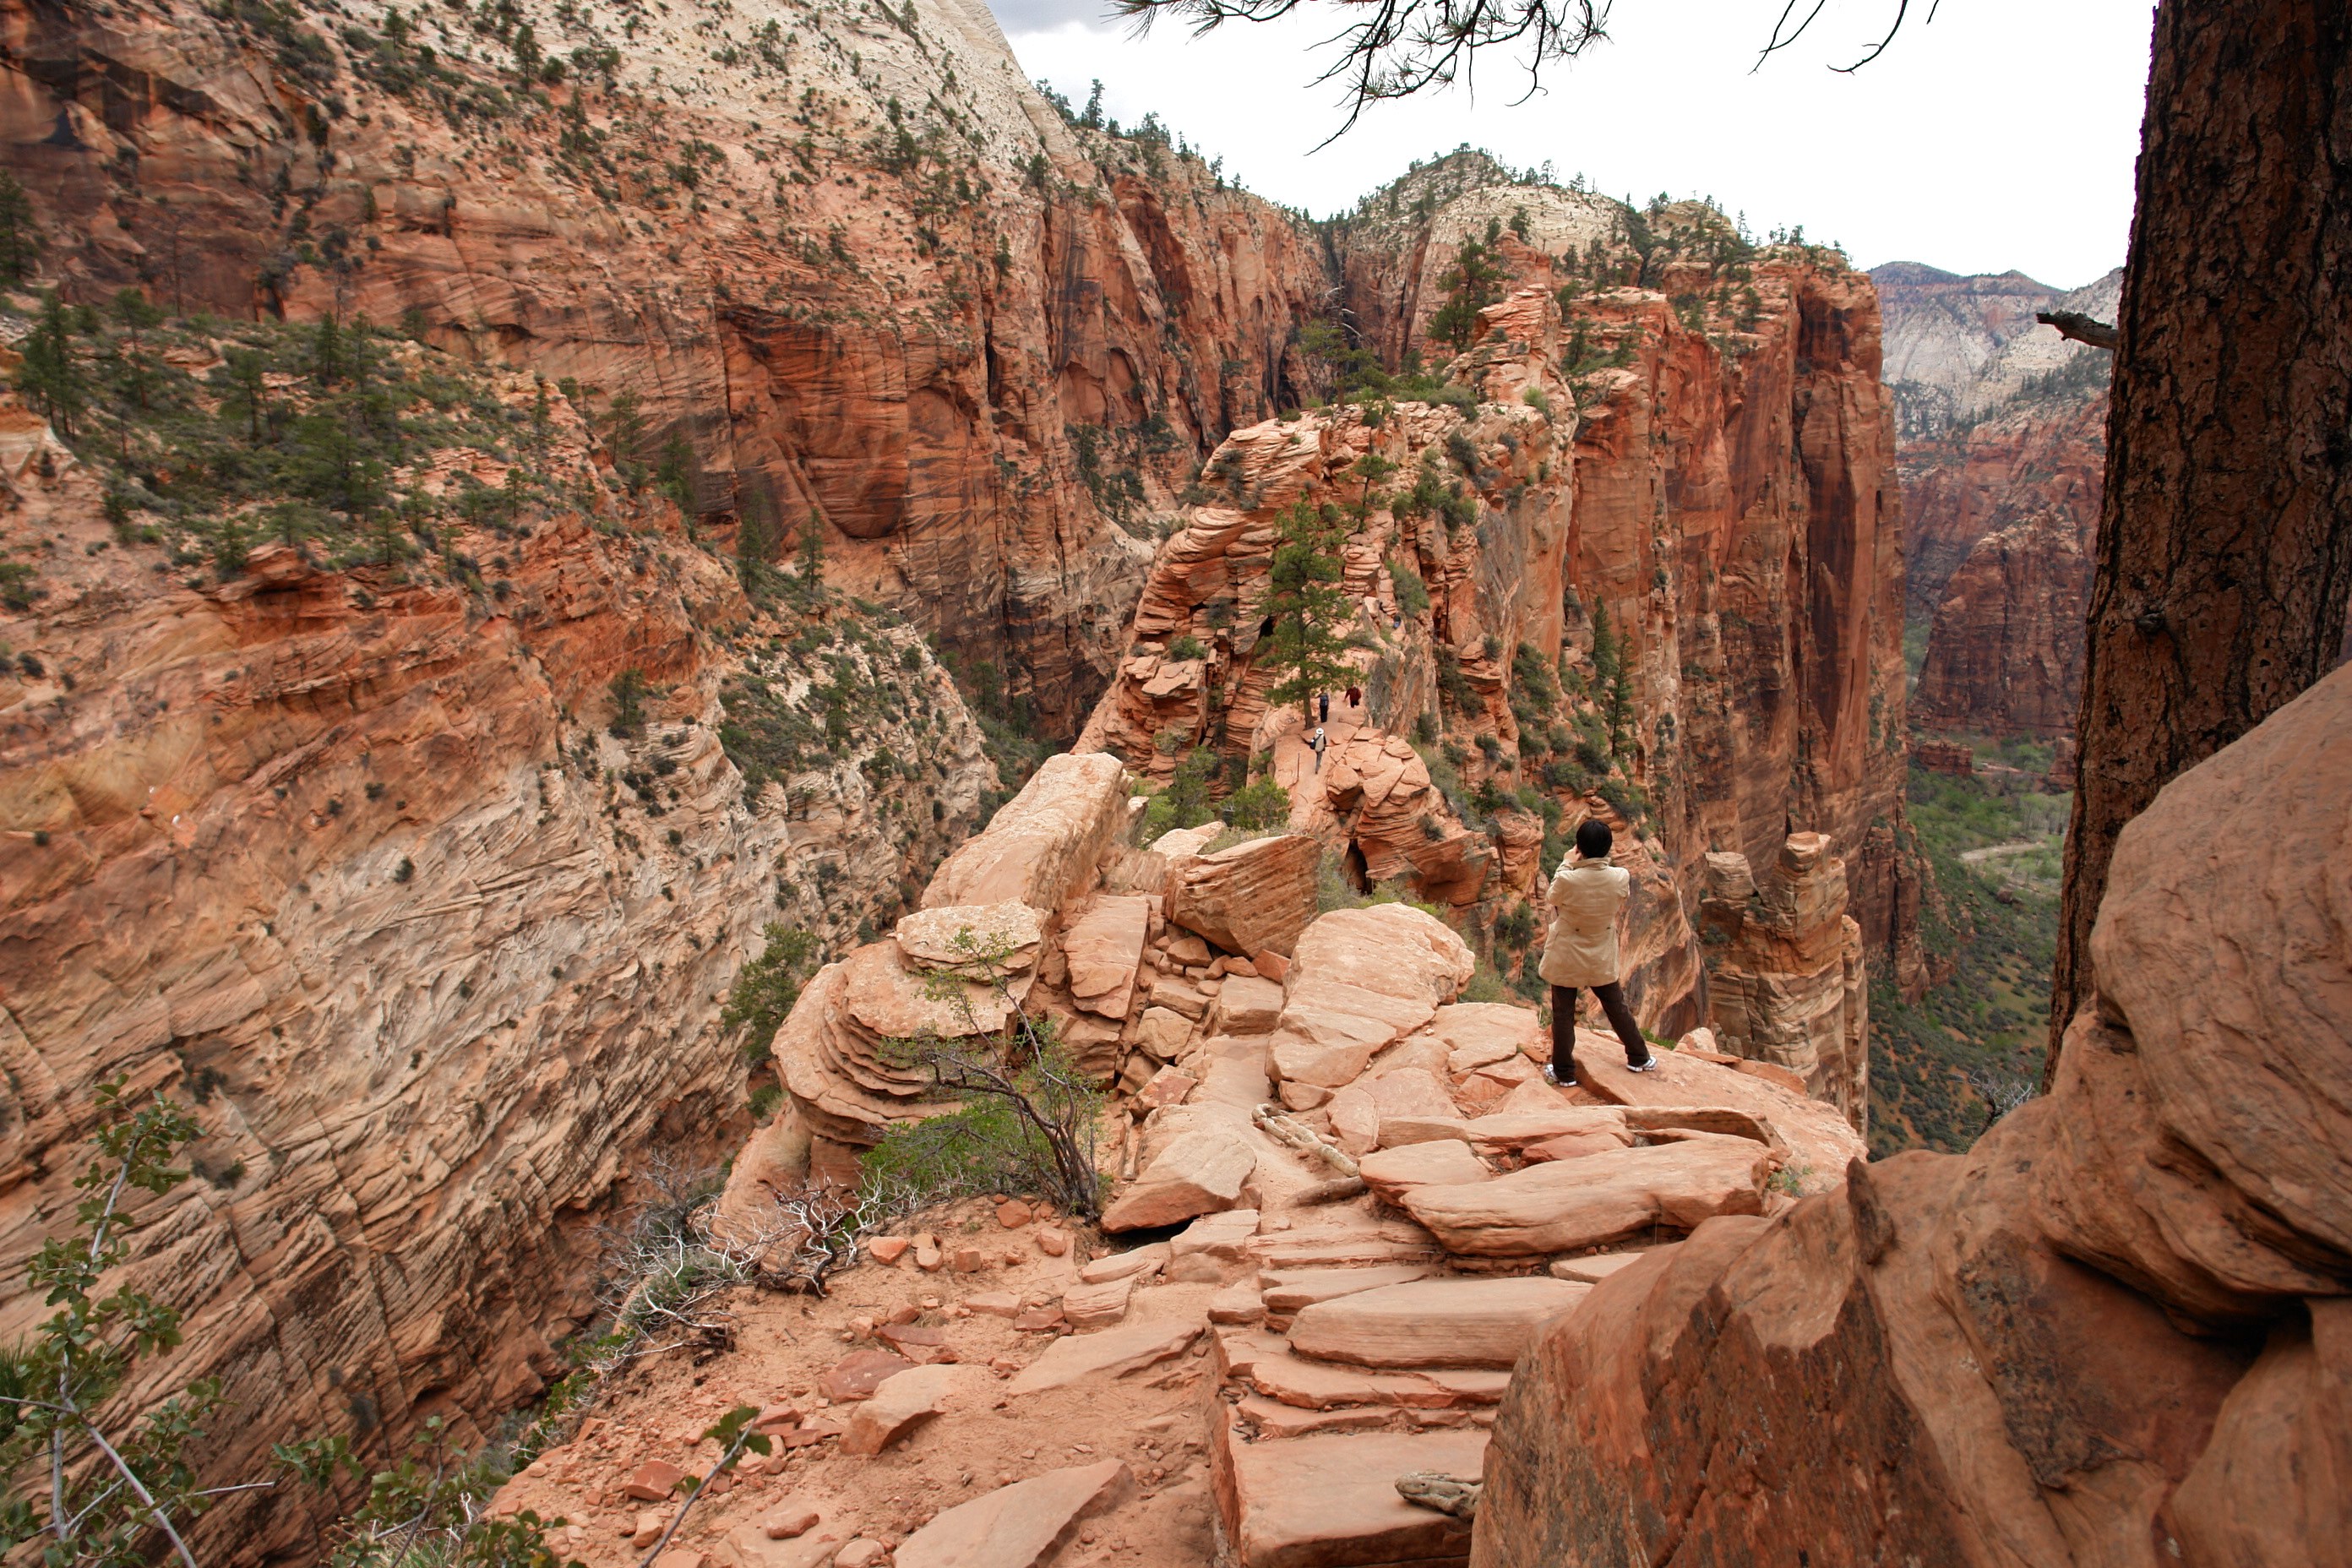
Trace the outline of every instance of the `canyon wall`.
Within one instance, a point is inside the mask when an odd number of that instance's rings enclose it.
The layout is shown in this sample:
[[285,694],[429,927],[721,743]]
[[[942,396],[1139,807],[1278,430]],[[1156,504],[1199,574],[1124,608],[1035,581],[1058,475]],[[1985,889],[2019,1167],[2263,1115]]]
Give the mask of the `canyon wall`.
[[2119,270],[2075,291],[2052,289],[2017,273],[1960,278],[1908,262],[1873,269],[1887,313],[1888,379],[1897,404],[1911,617],[1929,624],[1912,713],[1926,728],[2053,739],[2070,735],[2079,697],[2089,553],[2097,519],[2105,458],[2107,355],[2035,322],[2035,311],[2068,310],[2112,321],[2121,282]]
[[[1482,928],[1537,888],[1574,820],[1596,811],[1627,829],[1628,855],[1659,873],[1634,908],[1632,994],[1648,1026],[1678,1031],[1704,1018],[1694,931],[1700,856],[1717,848],[1769,861],[1792,826],[1826,833],[1853,867],[1856,911],[1872,945],[1911,970],[1912,874],[1899,854],[1905,689],[1899,647],[1902,573],[1890,407],[1878,378],[1877,314],[1868,279],[1802,247],[1743,251],[1722,216],[1692,204],[1647,215],[1654,248],[1635,254],[1622,235],[1563,258],[1540,249],[1539,211],[1583,211],[1582,197],[1493,180],[1454,194],[1423,220],[1434,233],[1489,234],[1507,278],[1446,370],[1454,401],[1366,397],[1234,433],[1207,468],[1228,487],[1163,548],[1137,613],[1134,647],[1081,740],[1164,778],[1185,749],[1204,743],[1230,760],[1271,750],[1300,830],[1324,832],[1368,882],[1392,876]],[[1308,726],[1264,700],[1276,678],[1247,608],[1263,599],[1284,512],[1300,501],[1348,514],[1343,583],[1365,707],[1339,710],[1328,772],[1290,766]],[[1402,237],[1384,224],[1376,253],[1341,228],[1342,273],[1370,290],[1359,313],[1413,353],[1442,352],[1423,336],[1457,247]],[[1596,626],[1627,675],[1625,731],[1612,756],[1591,743],[1603,691]],[[1659,288],[1624,287],[1626,273],[1654,274]],[[1550,801],[1553,837],[1535,816]]]
[[692,445],[695,510],[712,531],[751,515],[789,533],[815,518],[842,581],[904,613],[969,660],[988,660],[1048,729],[1074,729],[1113,659],[1150,552],[1129,533],[1225,431],[1303,395],[1291,335],[1325,286],[1317,247],[1294,218],[1217,179],[1158,133],[1123,138],[1069,125],[1032,89],[978,0],[935,0],[912,11],[760,0],[709,16],[529,3],[457,18],[363,3],[326,12],[222,13],[141,0],[103,7],[0,6],[0,144],[53,236],[51,268],[88,298],[137,283],[175,311],[355,316],[410,325],[449,352],[575,384],[648,462],[677,435]]
[[[745,1068],[719,1019],[731,977],[773,919],[846,944],[978,821],[985,767],[979,731],[912,627],[841,616],[787,626],[747,601],[733,569],[688,542],[667,501],[632,502],[591,458],[582,425],[559,404],[548,469],[590,509],[530,509],[518,527],[449,528],[444,546],[485,575],[327,560],[316,547],[257,546],[236,574],[190,571],[109,521],[97,477],[16,407],[0,542],[41,563],[39,600],[0,622],[10,659],[0,678],[0,1059],[10,1088],[0,1147],[0,1333],[20,1335],[47,1309],[18,1286],[30,1255],[70,1221],[101,1080],[190,1100],[204,1128],[187,1184],[133,1205],[138,1244],[127,1274],[185,1312],[184,1346],[142,1369],[145,1395],[217,1374],[228,1402],[201,1456],[208,1478],[263,1474],[269,1443],[302,1432],[344,1431],[371,1460],[390,1461],[419,1419],[438,1414],[470,1446],[563,1368],[560,1346],[595,1310],[599,1237],[656,1147],[682,1168],[718,1161],[745,1126]],[[831,752],[749,785],[736,756],[762,721],[745,682],[859,691]],[[252,1556],[308,1542],[307,1498],[233,1498],[206,1521],[205,1540]],[[610,687],[625,671],[643,683],[642,718],[624,722]],[[445,495],[467,460],[496,480],[488,454],[443,454]],[[509,408],[530,406],[528,381],[497,381]]]

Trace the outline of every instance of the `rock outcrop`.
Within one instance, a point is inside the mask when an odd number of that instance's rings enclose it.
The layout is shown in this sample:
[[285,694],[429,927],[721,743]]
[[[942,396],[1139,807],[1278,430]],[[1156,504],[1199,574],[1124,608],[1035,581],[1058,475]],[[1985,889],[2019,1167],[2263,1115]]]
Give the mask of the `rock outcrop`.
[[1838,1107],[1860,1131],[1868,1121],[1867,990],[1860,927],[1847,913],[1845,866],[1822,834],[1791,835],[1760,882],[1744,857],[1729,851],[1708,854],[1699,929],[1707,957],[1711,1028],[1718,1047],[1738,1058],[1777,1063],[1795,1072],[1815,1097]]
[[2085,510],[2053,510],[1979,537],[1946,585],[1946,595],[1936,610],[1913,707],[1917,721],[1928,728],[2053,739],[2071,736],[2080,701],[2084,657],[2084,618],[2090,586],[2095,505]]
[[[1472,1562],[1485,1568],[1653,1560],[1687,1540],[1738,1560],[2307,1563],[2339,1560],[2352,1531],[2342,1479],[2352,1362],[2352,1142],[2334,1108],[2352,1066],[2352,817],[2341,783],[2352,769],[2352,671],[2337,671],[2162,793],[2121,835],[2091,946],[2097,995],[2074,1016],[2054,1091],[2013,1111],[1965,1157],[1912,1153],[1848,1171],[1846,1183],[1776,1219],[1723,1218],[1606,1278],[1522,1360],[1488,1449]],[[2181,855],[2189,840],[2242,845],[2228,858]],[[1836,1431],[1833,1444],[1790,1441],[1798,1429]]]

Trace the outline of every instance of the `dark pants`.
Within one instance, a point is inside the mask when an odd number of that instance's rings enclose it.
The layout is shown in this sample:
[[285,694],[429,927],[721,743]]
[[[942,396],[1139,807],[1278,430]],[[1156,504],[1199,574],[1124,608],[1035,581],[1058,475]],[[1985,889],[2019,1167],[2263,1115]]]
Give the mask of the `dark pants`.
[[[1553,1068],[1556,1078],[1564,1083],[1575,1079],[1573,1051],[1577,988],[1554,985],[1550,989]],[[1617,983],[1591,988],[1625,1049],[1628,1065],[1639,1064],[1648,1059],[1649,1048]]]

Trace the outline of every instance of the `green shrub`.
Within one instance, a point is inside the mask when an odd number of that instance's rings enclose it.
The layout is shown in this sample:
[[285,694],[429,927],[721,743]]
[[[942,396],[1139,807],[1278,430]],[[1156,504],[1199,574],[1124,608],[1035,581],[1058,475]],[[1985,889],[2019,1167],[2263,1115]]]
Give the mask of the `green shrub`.
[[1223,817],[1236,828],[1260,831],[1287,826],[1293,805],[1288,790],[1269,773],[1234,794],[1224,804]]
[[1165,658],[1177,661],[1192,661],[1207,658],[1208,649],[1197,637],[1187,633],[1179,636],[1168,644]]
[[1417,616],[1430,611],[1432,599],[1425,583],[1417,571],[1411,567],[1391,563],[1391,570],[1399,608],[1406,616]]
[[761,955],[743,965],[737,973],[720,1019],[722,1030],[743,1032],[740,1049],[746,1062],[754,1065],[771,1059],[773,1037],[790,1014],[818,959],[819,944],[813,933],[770,921],[763,929],[764,948]]

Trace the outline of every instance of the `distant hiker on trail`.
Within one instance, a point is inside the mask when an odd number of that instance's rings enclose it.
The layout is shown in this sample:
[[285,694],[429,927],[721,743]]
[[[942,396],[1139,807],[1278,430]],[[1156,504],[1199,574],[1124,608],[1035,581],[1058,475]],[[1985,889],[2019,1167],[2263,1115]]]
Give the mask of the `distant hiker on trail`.
[[1362,703],[1361,688],[1352,685],[1347,689],[1346,699],[1350,709],[1361,709]]
[[1318,694],[1319,713],[1318,718],[1320,722],[1328,724],[1329,718],[1331,702],[1328,691]]
[[1328,745],[1328,739],[1324,729],[1318,726],[1311,738],[1310,743],[1314,755],[1314,772],[1319,774],[1320,768],[1324,754]]
[[1624,997],[1619,980],[1618,916],[1630,892],[1630,872],[1610,862],[1613,836],[1607,823],[1590,817],[1577,828],[1574,851],[1561,865],[1546,893],[1552,921],[1538,972],[1550,987],[1552,1063],[1543,1070],[1546,1081],[1565,1088],[1577,1084],[1573,1053],[1577,988],[1591,988],[1624,1047],[1629,1070],[1646,1073],[1656,1065]]

